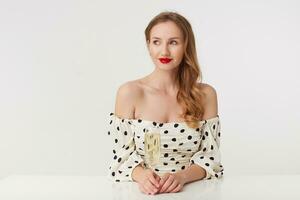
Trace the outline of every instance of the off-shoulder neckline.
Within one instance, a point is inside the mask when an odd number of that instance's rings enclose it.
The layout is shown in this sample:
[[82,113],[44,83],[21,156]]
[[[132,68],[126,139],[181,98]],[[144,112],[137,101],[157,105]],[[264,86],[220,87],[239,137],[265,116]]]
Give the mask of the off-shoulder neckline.
[[[176,122],[177,121],[167,122],[159,122],[150,120],[142,119],[139,118],[135,119],[123,118],[116,115],[114,115],[116,114],[112,112],[111,111],[110,116],[112,116],[120,120],[130,121],[134,122],[138,122],[140,120],[147,123],[154,123],[167,125],[170,124],[181,124],[186,123],[186,121]],[[217,117],[213,117],[205,120],[201,120],[197,121],[201,124],[202,123],[204,123],[217,120],[219,119],[219,115],[215,116]]]

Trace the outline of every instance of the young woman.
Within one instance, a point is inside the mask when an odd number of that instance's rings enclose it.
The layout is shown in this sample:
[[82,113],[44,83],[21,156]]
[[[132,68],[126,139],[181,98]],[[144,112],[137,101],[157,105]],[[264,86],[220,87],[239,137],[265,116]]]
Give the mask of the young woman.
[[110,114],[108,135],[113,138],[113,158],[109,170],[109,175],[115,182],[126,181],[133,181],[137,182],[141,191],[147,194],[153,194],[180,191],[186,183],[195,181],[222,177],[224,168],[221,164],[221,157],[219,149],[220,143],[220,125],[218,113],[217,96],[215,89],[210,85],[201,83],[201,73],[197,59],[194,35],[190,23],[181,15],[175,12],[162,12],[152,19],[145,30],[145,35],[148,49],[155,67],[152,73],[140,79],[129,81],[119,87],[116,97],[115,112]]

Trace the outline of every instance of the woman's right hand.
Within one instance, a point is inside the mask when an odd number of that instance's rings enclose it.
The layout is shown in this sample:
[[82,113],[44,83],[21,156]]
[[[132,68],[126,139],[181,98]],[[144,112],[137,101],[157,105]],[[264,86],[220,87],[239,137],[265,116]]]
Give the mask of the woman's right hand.
[[160,187],[159,183],[160,181],[160,176],[159,176],[154,172],[150,169],[144,169],[140,174],[140,176],[137,181],[140,191],[146,194],[155,194],[159,191]]

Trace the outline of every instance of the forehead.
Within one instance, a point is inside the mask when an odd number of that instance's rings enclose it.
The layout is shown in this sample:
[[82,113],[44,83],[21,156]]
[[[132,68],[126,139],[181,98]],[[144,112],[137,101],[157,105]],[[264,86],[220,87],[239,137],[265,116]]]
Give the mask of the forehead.
[[152,27],[151,31],[150,32],[150,38],[154,37],[158,37],[163,39],[167,39],[173,37],[177,37],[182,38],[182,33],[180,29],[175,23],[171,21],[166,21],[168,22],[163,22],[159,23]]

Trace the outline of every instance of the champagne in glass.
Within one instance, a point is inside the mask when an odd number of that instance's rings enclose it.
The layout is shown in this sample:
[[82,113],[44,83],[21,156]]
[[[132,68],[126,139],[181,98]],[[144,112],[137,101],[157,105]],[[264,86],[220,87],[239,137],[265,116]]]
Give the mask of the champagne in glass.
[[145,157],[150,167],[151,168],[155,167],[153,166],[159,163],[160,153],[160,132],[159,128],[151,128],[145,131],[145,142],[144,146],[145,152]]

